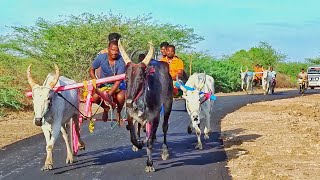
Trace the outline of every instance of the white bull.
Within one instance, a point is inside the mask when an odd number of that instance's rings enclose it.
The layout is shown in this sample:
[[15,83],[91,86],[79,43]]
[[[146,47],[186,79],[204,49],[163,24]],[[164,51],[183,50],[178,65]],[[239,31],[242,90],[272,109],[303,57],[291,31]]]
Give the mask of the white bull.
[[[204,73],[195,73],[190,77],[186,83],[186,87],[187,86],[195,89],[193,90],[187,90],[184,86],[180,86],[184,93],[183,97],[186,101],[186,108],[190,117],[191,121],[188,127],[188,133],[191,134],[193,127],[196,131],[197,139],[198,139],[198,143],[196,146],[197,149],[202,149],[201,135],[200,122],[204,121],[205,125],[204,132],[204,138],[209,140],[209,134],[211,131],[211,117],[213,106],[214,101],[210,99],[210,94],[214,94],[215,89],[214,88],[214,78]],[[209,93],[209,99],[208,95]]]
[[[253,94],[253,86],[252,88],[253,84],[254,76],[254,72],[249,72],[248,69],[248,67],[245,72],[242,71],[242,66],[240,70],[241,82],[241,89],[247,93],[249,92],[247,91],[251,91],[251,94]],[[246,89],[244,89],[244,85],[246,85]]]
[[[66,163],[73,163],[73,153],[71,150],[66,129],[66,123],[72,118],[76,126],[76,130],[79,140],[80,149],[84,149],[84,144],[80,138],[79,129],[79,114],[78,110],[79,104],[79,90],[70,90],[59,92],[66,100],[58,96],[58,94],[51,89],[56,86],[62,86],[77,83],[72,80],[62,76],[59,77],[59,70],[57,65],[55,65],[55,75],[49,73],[42,86],[35,83],[31,76],[31,63],[28,68],[27,73],[28,81],[32,89],[32,93],[34,112],[34,124],[41,127],[43,131],[46,141],[46,150],[47,154],[45,164],[40,170],[50,170],[53,168],[52,153],[54,145],[61,130],[66,146],[67,150],[67,154]],[[68,100],[69,102],[65,101]]]

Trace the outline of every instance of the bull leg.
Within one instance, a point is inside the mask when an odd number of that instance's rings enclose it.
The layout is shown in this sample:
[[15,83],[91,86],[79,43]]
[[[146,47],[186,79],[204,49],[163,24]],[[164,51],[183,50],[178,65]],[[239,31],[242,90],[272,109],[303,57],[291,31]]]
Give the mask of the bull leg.
[[[141,141],[140,133],[141,127],[142,127],[140,123],[136,122],[134,124],[135,131],[137,132],[136,136],[137,134],[138,141]],[[140,149],[134,145],[133,144],[132,149],[135,153],[136,152]]]
[[50,133],[51,129],[51,125],[47,123],[46,123],[41,126],[41,127],[43,131],[45,137],[46,143],[46,150],[47,154],[45,162],[45,164],[41,169],[42,171],[47,170],[51,170],[52,168],[52,151],[48,151],[48,145],[50,141],[51,131]]
[[85,150],[85,145],[80,136],[80,132],[79,121],[79,115],[77,114],[73,116],[72,119],[75,124],[76,133],[78,138],[78,144],[79,150]]
[[201,149],[203,148],[201,140],[201,131],[199,127],[197,126],[195,126],[196,133],[198,142],[195,148],[198,149],[202,150]]
[[248,82],[246,85],[246,92],[248,95],[248,93],[250,86]]
[[188,134],[191,134],[192,132],[192,122],[190,122],[189,126],[188,124],[187,130]]
[[66,129],[66,127],[65,126],[61,126],[61,132],[66,145],[67,151],[67,153],[66,164],[73,163],[73,154],[71,150],[70,144],[68,139],[68,135]]
[[141,148],[145,145],[144,144],[143,142],[138,140],[137,138],[137,134],[135,128],[133,120],[133,118],[128,115],[127,119],[128,123],[126,127],[128,131],[129,129],[130,133],[130,137],[132,144],[138,148],[139,149],[143,149]]
[[155,172],[155,169],[153,165],[152,155],[153,141],[153,137],[155,133],[157,128],[153,122],[147,122],[146,127],[147,144],[147,160],[145,170],[145,172]]
[[170,112],[168,114],[167,112],[164,116],[164,120],[162,126],[164,139],[162,147],[161,154],[162,160],[167,160],[169,157],[169,155],[167,143],[167,138],[166,138],[169,125],[168,123]]
[[207,111],[205,113],[204,111],[205,118],[204,116],[205,121],[204,136],[205,139],[209,139],[209,135],[211,132],[210,116],[210,112],[208,111]]
[[59,135],[61,128],[61,117],[54,117],[55,120],[51,126],[52,131],[52,135],[49,142],[46,147],[47,153],[47,158],[45,164],[42,168],[42,170],[52,170],[53,168],[52,153],[54,146],[55,143]]

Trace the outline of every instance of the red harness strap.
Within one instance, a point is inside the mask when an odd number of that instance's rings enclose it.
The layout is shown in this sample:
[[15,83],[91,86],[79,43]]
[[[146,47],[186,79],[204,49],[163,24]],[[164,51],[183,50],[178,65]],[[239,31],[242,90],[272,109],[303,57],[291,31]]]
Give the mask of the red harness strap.
[[212,94],[211,90],[210,92],[206,93],[204,93],[204,98],[205,98],[201,103],[201,104],[208,100],[208,98],[209,100]]

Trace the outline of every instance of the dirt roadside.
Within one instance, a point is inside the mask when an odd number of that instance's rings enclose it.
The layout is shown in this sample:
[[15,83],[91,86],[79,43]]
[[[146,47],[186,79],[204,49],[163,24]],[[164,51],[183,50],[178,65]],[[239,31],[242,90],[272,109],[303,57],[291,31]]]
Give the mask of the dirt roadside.
[[310,95],[289,99],[278,100],[249,104],[228,115],[221,121],[222,135],[228,158],[228,166],[232,176],[235,179],[319,179],[320,175],[320,116],[320,95]]

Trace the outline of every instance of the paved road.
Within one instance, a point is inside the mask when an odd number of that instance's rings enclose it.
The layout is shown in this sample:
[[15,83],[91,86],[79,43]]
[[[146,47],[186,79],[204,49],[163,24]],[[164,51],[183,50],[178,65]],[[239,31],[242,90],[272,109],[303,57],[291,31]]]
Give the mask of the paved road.
[[[260,94],[254,95],[220,96],[216,102],[212,127],[214,131],[209,140],[204,141],[204,150],[195,150],[196,140],[195,134],[187,135],[186,128],[189,121],[187,114],[184,110],[184,101],[175,101],[172,114],[170,118],[168,140],[169,149],[171,157],[166,161],[162,161],[160,155],[160,150],[162,139],[162,129],[158,129],[158,141],[155,145],[153,156],[155,161],[156,172],[152,173],[145,173],[144,170],[146,159],[146,153],[145,149],[136,152],[132,152],[128,131],[124,128],[110,129],[110,123],[106,123],[100,122],[96,123],[96,128],[93,134],[89,134],[86,122],[82,127],[82,137],[86,144],[86,151],[82,151],[76,158],[76,162],[72,165],[65,165],[66,151],[61,136],[59,138],[54,149],[54,170],[47,172],[40,171],[45,159],[45,141],[43,135],[37,135],[6,147],[0,151],[0,179],[90,179],[162,179],[206,179],[210,180],[217,179],[232,179],[226,166],[226,155],[221,140],[219,140],[220,129],[220,120],[227,114],[232,112],[249,103],[268,100],[287,98],[298,96],[297,91],[292,91],[279,92],[274,95],[264,96]],[[316,93],[318,93],[318,90],[309,90],[306,95]]]

